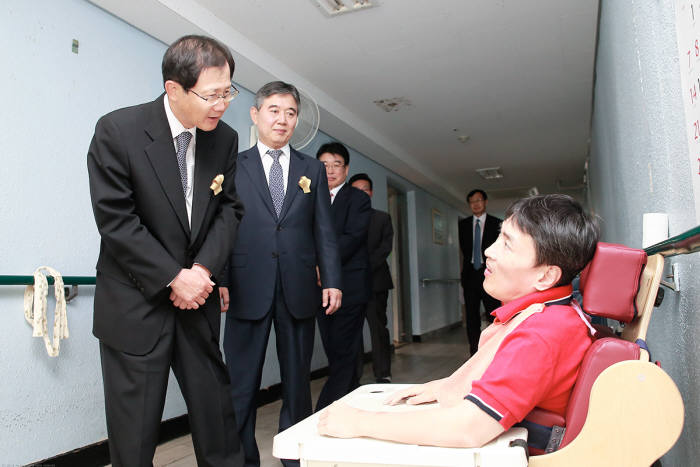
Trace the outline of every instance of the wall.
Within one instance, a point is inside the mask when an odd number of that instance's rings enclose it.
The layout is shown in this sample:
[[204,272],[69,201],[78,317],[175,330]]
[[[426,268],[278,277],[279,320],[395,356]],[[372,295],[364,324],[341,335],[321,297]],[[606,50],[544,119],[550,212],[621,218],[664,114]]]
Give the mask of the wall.
[[[0,275],[27,275],[40,265],[50,265],[66,275],[93,275],[99,242],[90,205],[85,155],[98,117],[113,109],[154,99],[162,92],[160,61],[167,46],[83,0],[35,1],[5,0],[0,7],[0,45],[6,52],[1,80],[4,108],[0,115],[0,146],[3,150],[0,188],[2,231]],[[98,344],[91,331],[93,287],[80,286],[80,295],[67,306],[71,338],[62,342],[59,358],[48,358],[42,340],[34,338],[22,314],[22,288],[0,286],[0,329],[4,329],[0,358],[4,384],[0,385],[0,464],[25,464],[98,442],[106,437]],[[456,211],[357,152],[352,151],[351,173],[368,172],[376,183],[373,206],[387,210],[386,178],[406,192],[413,192],[419,201],[413,208],[422,230],[413,241],[418,245],[426,241],[424,228],[432,205],[439,205],[449,219],[456,218]],[[250,122],[248,111],[254,96],[243,88],[223,119],[239,131],[241,149],[247,148]],[[183,415],[185,408],[175,380],[171,378],[163,419]],[[263,387],[279,382],[278,367],[271,338],[263,379]],[[422,328],[430,329],[450,319],[432,306],[424,314],[416,308]],[[325,360],[318,337],[312,368],[325,367]],[[453,261],[444,254],[429,260],[431,271]],[[320,133],[305,152],[311,154],[331,136]],[[79,54],[71,53],[72,39],[80,40]],[[417,292],[419,303],[426,303],[423,290]],[[49,322],[51,328],[53,300],[49,300]],[[428,267],[423,260],[415,275]],[[417,285],[417,276],[410,279],[412,289]]]
[[[153,98],[161,92],[159,65],[165,46],[80,0],[59,1],[5,1],[0,8],[0,46],[7,51],[0,80],[4,107],[0,117],[3,170],[0,186],[0,214],[4,241],[0,243],[1,274],[30,274],[38,265],[50,265],[66,275],[93,275],[99,244],[88,193],[86,153],[97,118],[109,110]],[[41,339],[33,338],[22,314],[22,289],[18,287],[0,287],[0,327],[4,332],[0,361],[4,382],[0,387],[0,463],[24,464],[98,441],[106,436],[98,345],[91,333],[93,286],[81,286],[79,298],[67,306],[71,338],[62,342],[59,358],[48,358]],[[185,411],[183,401],[177,396],[168,398],[164,415],[169,418]],[[80,40],[79,55],[71,52],[72,39]]]
[[[641,248],[643,212],[668,212],[671,236],[695,227],[695,217],[679,71],[679,61],[674,22],[675,18],[673,1],[668,0],[639,0],[631,2],[602,1],[601,6],[591,153],[591,204],[602,219],[603,240]],[[694,466],[700,447],[700,357],[698,353],[700,329],[700,285],[697,279],[700,266],[700,254],[668,258],[667,263],[677,263],[680,269],[682,293],[667,290],[663,304],[654,313],[650,326],[648,339],[653,359],[659,360],[678,386],[685,402],[685,426],[680,440],[663,460],[663,466]]]
[[[460,279],[459,254],[459,242],[457,230],[458,213],[450,209],[446,204],[426,193],[412,191],[407,194],[408,214],[408,231],[416,234],[409,237],[411,308],[412,335],[421,335],[431,331],[437,330],[461,320],[461,307],[459,299],[459,283],[455,281],[447,283],[435,282],[422,285],[420,281],[424,278],[439,279]],[[437,210],[443,218],[446,225],[446,237],[443,245],[433,242],[433,209]]]

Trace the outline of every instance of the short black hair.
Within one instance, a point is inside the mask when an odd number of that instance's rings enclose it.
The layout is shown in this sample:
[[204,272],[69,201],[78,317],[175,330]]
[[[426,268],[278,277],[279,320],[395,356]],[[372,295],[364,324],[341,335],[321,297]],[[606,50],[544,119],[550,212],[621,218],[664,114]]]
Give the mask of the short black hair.
[[299,115],[301,111],[300,94],[298,90],[294,85],[280,81],[273,81],[262,86],[257,92],[255,96],[254,106],[259,110],[261,109],[265,99],[270,96],[280,94],[285,95],[287,94],[293,97],[297,105],[297,115]]
[[180,38],[167,49],[162,59],[162,68],[163,82],[170,80],[177,82],[186,90],[191,89],[196,83],[201,73],[205,68],[214,67],[222,67],[228,64],[232,79],[235,68],[235,62],[228,48],[218,41],[209,37],[197,35],[188,35]]
[[357,181],[364,180],[368,182],[370,187],[370,190],[373,190],[373,183],[370,177],[365,173],[359,173],[354,175],[349,179],[348,183],[352,186],[353,183]]
[[483,199],[487,201],[488,197],[485,191],[481,189],[474,189],[467,194],[466,199],[467,203],[469,203],[469,199],[474,195],[478,193],[482,194]]
[[321,155],[325,153],[329,153],[341,156],[344,160],[345,165],[348,165],[350,160],[350,156],[348,151],[346,147],[342,144],[338,142],[330,142],[322,145],[319,149],[316,154],[316,158],[319,159]]
[[562,275],[556,286],[569,284],[580,271],[592,260],[599,237],[599,227],[595,219],[584,211],[583,207],[570,196],[561,194],[550,194],[523,198],[513,203],[505,213],[506,220],[511,219],[519,228],[533,239],[535,245],[537,266],[543,264],[557,266],[561,269]]

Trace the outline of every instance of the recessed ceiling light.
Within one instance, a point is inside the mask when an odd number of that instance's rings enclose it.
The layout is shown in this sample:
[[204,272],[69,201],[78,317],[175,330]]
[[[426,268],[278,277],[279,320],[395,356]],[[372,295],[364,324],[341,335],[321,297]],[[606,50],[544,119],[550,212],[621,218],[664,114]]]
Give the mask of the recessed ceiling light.
[[377,6],[377,0],[311,0],[316,5],[328,16],[335,16],[339,14],[354,12],[375,6]]
[[492,167],[486,168],[476,169],[476,172],[483,178],[487,180],[499,179],[503,178],[503,174],[500,167]]
[[382,99],[373,101],[375,104],[387,112],[396,111],[403,107],[411,105],[411,101],[404,97],[398,97],[396,98],[386,99]]
[[470,136],[468,135],[460,135],[456,138],[462,143],[466,143],[470,138]]

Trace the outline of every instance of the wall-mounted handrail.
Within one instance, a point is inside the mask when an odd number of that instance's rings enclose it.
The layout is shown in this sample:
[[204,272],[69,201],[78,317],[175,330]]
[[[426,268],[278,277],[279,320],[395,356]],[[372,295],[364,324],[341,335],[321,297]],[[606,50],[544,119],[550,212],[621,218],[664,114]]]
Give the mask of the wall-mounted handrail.
[[645,248],[646,255],[660,254],[667,257],[683,254],[688,254],[700,251],[700,225],[699,225],[687,231],[666,240]]
[[[78,295],[78,285],[96,285],[96,276],[62,276],[63,281],[65,286],[70,286],[70,290],[68,287],[64,287],[65,293],[65,298],[66,302],[69,302]],[[0,275],[0,285],[35,285],[35,280],[33,275]],[[46,278],[49,285],[54,285],[54,278],[48,274]]]
[[459,283],[461,279],[457,278],[455,279],[453,278],[424,278],[420,280],[423,287],[431,283],[452,283],[456,282]]
[[[34,276],[30,275],[0,275],[0,285],[34,285]],[[65,285],[95,285],[96,280],[95,276],[62,276]],[[48,284],[53,285],[54,281],[53,277],[47,276]]]

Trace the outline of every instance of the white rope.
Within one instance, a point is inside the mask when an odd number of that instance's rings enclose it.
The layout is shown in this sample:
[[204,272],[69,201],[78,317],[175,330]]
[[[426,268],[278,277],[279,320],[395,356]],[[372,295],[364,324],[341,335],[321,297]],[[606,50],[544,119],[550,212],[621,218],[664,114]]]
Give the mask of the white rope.
[[[59,272],[48,266],[41,266],[34,271],[34,285],[28,285],[25,290],[24,297],[24,312],[27,322],[34,327],[32,337],[43,337],[48,355],[52,357],[58,356],[60,347],[60,339],[69,338],[69,333],[67,319],[64,286],[63,280]],[[51,275],[54,279],[54,284],[56,304],[54,316],[53,342],[49,337],[47,326],[47,306],[48,282],[44,273]]]

